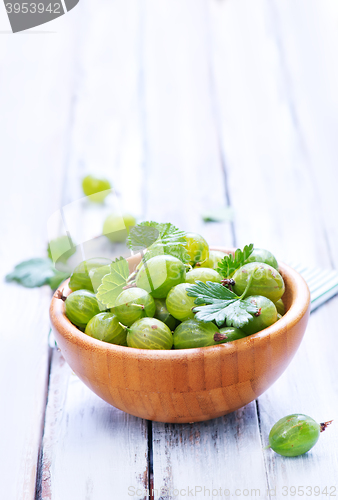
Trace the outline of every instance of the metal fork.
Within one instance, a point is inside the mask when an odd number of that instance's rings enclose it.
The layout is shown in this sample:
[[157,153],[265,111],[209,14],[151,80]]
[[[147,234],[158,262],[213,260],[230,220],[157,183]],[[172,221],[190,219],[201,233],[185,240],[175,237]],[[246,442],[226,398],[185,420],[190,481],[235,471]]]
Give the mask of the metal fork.
[[312,268],[296,263],[287,263],[303,276],[309,287],[311,296],[311,313],[320,306],[338,293],[338,271],[334,270],[326,270],[319,268]]

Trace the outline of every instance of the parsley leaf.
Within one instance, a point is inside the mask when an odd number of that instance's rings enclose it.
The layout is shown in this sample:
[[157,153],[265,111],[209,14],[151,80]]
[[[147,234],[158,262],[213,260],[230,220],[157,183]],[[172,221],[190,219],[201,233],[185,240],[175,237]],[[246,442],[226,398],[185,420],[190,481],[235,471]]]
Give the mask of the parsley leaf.
[[116,259],[110,266],[110,273],[105,275],[102,279],[101,285],[98,288],[96,296],[98,300],[109,308],[113,307],[115,305],[115,301],[118,296],[123,290],[127,284],[127,280],[129,276],[129,269],[128,262],[122,257]]
[[165,254],[174,256],[184,263],[188,263],[190,259],[189,255],[186,249],[187,242],[185,239],[185,232],[179,229],[170,223],[159,223],[152,221],[147,221],[139,224],[131,229],[127,242],[128,245],[132,250],[137,251],[147,249],[147,251],[144,255],[144,259],[148,260],[152,257]]
[[57,270],[54,265],[51,259],[47,258],[34,258],[23,262],[22,262],[15,266],[14,270],[5,277],[6,282],[16,282],[27,288],[31,288],[40,287],[47,284],[54,290],[58,287],[61,282],[68,278],[70,273]]
[[209,322],[214,320],[219,327],[226,321],[227,326],[232,326],[239,328],[246,324],[252,318],[252,314],[258,312],[258,308],[252,304],[243,301],[242,298],[245,294],[241,297],[219,283],[210,282],[204,283],[196,280],[196,284],[190,286],[187,292],[188,296],[196,297],[195,303],[198,307],[193,308],[196,313],[196,318],[202,321]]
[[234,256],[231,254],[224,257],[218,264],[217,271],[223,278],[227,279],[232,277],[236,270],[240,268],[249,257],[253,251],[255,245],[251,244],[245,246],[243,250],[237,249]]

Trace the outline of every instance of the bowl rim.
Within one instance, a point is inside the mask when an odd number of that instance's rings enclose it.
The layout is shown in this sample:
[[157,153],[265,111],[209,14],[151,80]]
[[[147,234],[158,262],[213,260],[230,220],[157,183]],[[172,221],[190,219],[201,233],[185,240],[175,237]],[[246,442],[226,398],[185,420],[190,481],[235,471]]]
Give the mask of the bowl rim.
[[[306,315],[310,305],[310,292],[307,284],[301,275],[291,267],[282,262],[278,262],[282,277],[284,275],[291,279],[295,290],[295,297],[288,311],[277,322],[261,331],[238,340],[232,342],[203,347],[199,347],[186,349],[154,350],[134,348],[112,344],[94,338],[87,335],[72,324],[65,314],[65,309],[64,302],[56,297],[54,293],[50,306],[50,317],[53,329],[57,331],[64,339],[79,347],[86,348],[90,350],[101,351],[106,354],[118,354],[127,355],[133,358],[138,358],[143,357],[149,359],[172,359],[186,357],[198,357],[202,354],[213,353],[217,351],[230,354],[244,350],[251,349],[253,340],[257,341],[284,334],[285,328],[289,329],[299,322],[302,317]],[[58,286],[58,290],[62,290],[65,296],[68,296],[71,292],[68,286],[70,277]],[[230,248],[219,246],[213,246],[209,249],[229,253],[234,253],[235,248]],[[127,261],[135,259],[136,255],[126,258]]]

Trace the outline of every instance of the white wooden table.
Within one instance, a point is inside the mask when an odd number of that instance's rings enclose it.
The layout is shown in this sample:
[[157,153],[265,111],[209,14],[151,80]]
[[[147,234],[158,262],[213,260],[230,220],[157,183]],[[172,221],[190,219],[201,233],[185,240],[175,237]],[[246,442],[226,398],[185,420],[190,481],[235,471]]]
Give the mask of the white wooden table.
[[[81,197],[80,181],[85,173],[103,172],[111,178],[123,209],[133,213],[141,220],[171,221],[183,229],[202,233],[212,245],[243,245],[252,242],[258,247],[269,248],[280,260],[292,260],[328,268],[338,266],[338,198],[337,194],[338,110],[338,3],[334,0],[83,0],[72,12],[33,32],[9,35],[4,11],[0,20],[1,200],[1,275],[8,273],[18,261],[45,254],[48,219],[55,211]],[[56,348],[50,347],[48,310],[51,294],[47,287],[29,290],[1,281],[0,420],[0,497],[7,500],[82,500],[204,498],[338,497],[338,410],[337,315],[338,297],[312,313],[304,340],[293,361],[281,378],[258,400],[232,414],[208,422],[177,425],[146,422],[107,405],[83,385],[71,371]],[[264,449],[271,426],[281,417],[294,412],[309,414],[318,421],[336,420],[312,451],[303,456],[289,460]],[[203,224],[202,212],[230,204],[236,213],[233,222]],[[119,250],[106,243],[103,248],[112,255]]]

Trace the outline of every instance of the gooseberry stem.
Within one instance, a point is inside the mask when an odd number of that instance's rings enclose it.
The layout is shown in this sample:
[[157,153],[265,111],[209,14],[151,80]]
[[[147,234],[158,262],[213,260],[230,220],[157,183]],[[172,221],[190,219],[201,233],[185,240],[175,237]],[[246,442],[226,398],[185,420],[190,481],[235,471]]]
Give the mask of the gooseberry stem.
[[323,422],[325,423],[320,423],[320,432],[326,431],[325,430],[333,421],[332,419],[331,421]]
[[136,283],[137,282],[133,281],[127,284],[127,285],[123,287],[123,291],[124,290],[131,288],[136,287]]
[[137,272],[138,271],[133,271],[135,272],[131,273],[127,280],[127,284],[128,283],[136,276]]
[[60,299],[64,301],[66,301],[67,297],[63,295],[63,288],[61,292],[61,290],[57,290],[55,294],[54,295],[55,298]]
[[217,342],[224,340],[225,340],[229,337],[228,336],[222,333],[218,332],[217,331],[214,335],[214,341]]
[[271,448],[270,444],[269,444],[262,449],[265,450],[266,450]]
[[119,321],[119,325],[125,330],[128,330],[128,327],[124,325],[120,322]]

